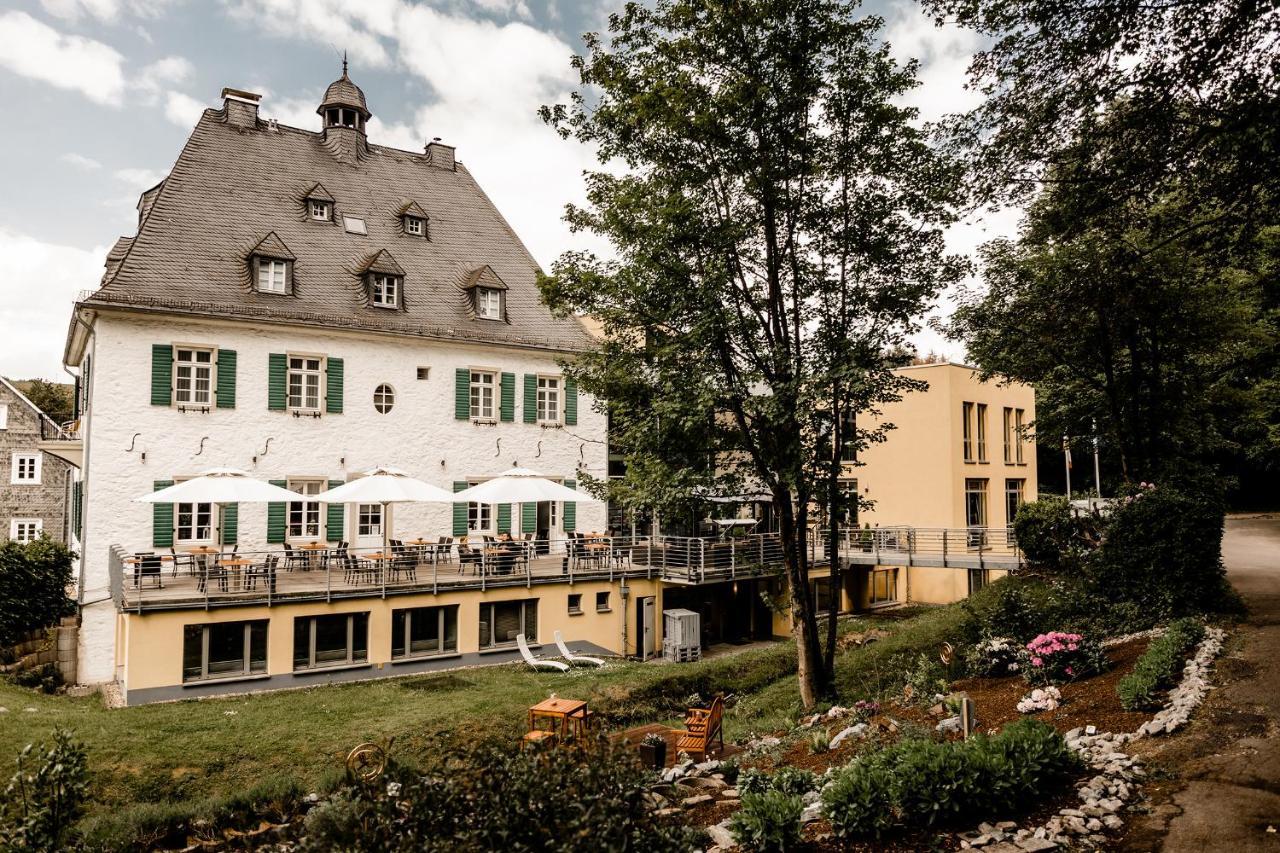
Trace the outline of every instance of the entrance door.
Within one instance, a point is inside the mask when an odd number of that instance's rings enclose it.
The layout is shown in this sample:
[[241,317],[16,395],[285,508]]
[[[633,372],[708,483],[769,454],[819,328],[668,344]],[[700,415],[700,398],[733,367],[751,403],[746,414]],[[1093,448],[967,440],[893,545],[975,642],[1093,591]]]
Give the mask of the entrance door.
[[637,654],[642,661],[654,656],[655,652],[656,627],[655,622],[656,616],[655,597],[642,597],[637,600]]
[[367,548],[380,549],[384,543],[383,527],[386,520],[383,516],[383,508],[381,504],[359,504],[356,509],[356,521],[355,546],[362,549]]
[[549,549],[547,543],[557,531],[558,523],[558,503],[549,501],[543,501],[536,504],[535,538],[539,541],[538,547],[539,553],[546,553]]

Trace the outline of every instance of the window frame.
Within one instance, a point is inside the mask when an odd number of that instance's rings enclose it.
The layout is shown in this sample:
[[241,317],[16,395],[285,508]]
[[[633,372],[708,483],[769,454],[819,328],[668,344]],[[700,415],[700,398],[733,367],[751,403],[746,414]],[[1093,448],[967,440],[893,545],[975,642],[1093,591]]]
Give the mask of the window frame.
[[[286,411],[308,414],[323,412],[325,403],[325,388],[327,357],[323,355],[291,352],[286,354],[285,390],[286,391]],[[305,378],[312,375],[316,376],[316,405],[312,407],[305,405],[307,399]],[[302,390],[301,399],[304,405],[294,405],[293,378],[296,372],[302,379],[301,386]],[[318,366],[314,369],[306,366],[294,367],[295,358],[305,363],[314,360]]]
[[308,214],[310,220],[320,222],[331,222],[333,218],[333,207],[331,202],[314,199],[308,199]]
[[[369,665],[369,610],[343,613],[315,614],[294,617],[294,627],[293,669],[294,673]],[[316,654],[317,625],[320,619],[346,618],[346,659],[317,663]],[[308,643],[306,664],[299,664],[298,639],[298,624],[299,620],[307,622]],[[356,638],[359,627],[356,623],[362,619],[364,633],[362,654],[357,658],[356,645]]]
[[612,612],[611,598],[611,594],[609,590],[596,591],[596,613]]
[[[989,500],[989,480],[985,478],[965,478],[964,488],[965,525],[967,533],[967,548],[981,548],[987,545],[986,529],[989,524],[990,515]],[[979,510],[980,517],[975,524],[972,510],[975,506]],[[971,497],[976,499],[976,503],[971,503]]]
[[[213,543],[216,538],[215,531],[215,524],[214,507],[212,502],[183,502],[174,504],[174,545],[200,545]],[[201,529],[200,520],[201,515],[207,516],[207,523],[205,527],[209,534],[204,537],[197,536],[193,537],[181,535],[184,527],[182,520],[184,514],[190,515],[193,519],[185,526],[189,531],[198,533]],[[183,507],[193,508],[185,513]]]
[[[182,684],[192,684],[214,681],[234,680],[267,675],[269,619],[259,620],[236,620],[229,622],[199,623],[183,625]],[[209,665],[210,633],[212,628],[237,624],[243,625],[242,665],[240,672],[221,672],[214,674],[209,674]],[[201,674],[197,676],[188,676],[186,662],[187,655],[188,629],[200,628],[201,660]],[[261,628],[262,654],[260,667],[254,667],[253,646],[255,628]]]
[[[472,421],[492,422],[496,420],[497,411],[498,383],[499,371],[487,368],[473,367],[469,369],[469,414]],[[488,394],[488,414],[485,414],[484,399],[484,392],[487,388]],[[488,377],[488,382],[477,380],[477,376]]]
[[[468,518],[467,522],[469,534],[494,534],[495,516],[492,508],[493,504],[470,502],[467,506]],[[469,485],[476,485],[475,482]]]
[[0,430],[7,430],[8,428],[9,403],[5,401],[0,401]]
[[[285,541],[290,542],[300,541],[304,542],[317,541],[323,539],[324,512],[322,503],[314,500],[295,500],[286,503],[285,526]],[[286,490],[297,493],[302,498],[311,497],[327,490],[327,480],[323,478],[309,477],[297,477],[286,479]],[[310,515],[313,510],[307,505],[314,505],[315,525],[315,533],[305,532],[311,525]],[[299,529],[303,532],[295,533],[295,512],[299,513]],[[299,492],[299,488],[315,488],[315,491]]]
[[[403,218],[404,231],[407,235],[417,237],[426,237],[426,220],[422,217],[406,214]],[[413,230],[416,226],[417,230]]]
[[[498,642],[494,636],[496,608],[505,605],[518,605],[520,609],[520,631],[530,644],[537,644],[538,598],[526,598],[495,601],[485,601],[480,604],[479,623],[479,649],[482,651],[498,649],[514,648],[518,642],[514,639]],[[530,634],[528,625],[530,607],[533,612],[533,635]]]
[[[459,625],[458,615],[460,606],[456,604],[447,604],[393,609],[391,617],[391,631],[392,635],[391,654],[391,661],[402,661],[453,656],[458,655]],[[440,648],[436,651],[413,651],[412,646],[412,634],[415,614],[421,614],[429,611],[436,611],[437,627]],[[452,645],[449,640],[449,624],[452,619]],[[402,632],[398,652],[396,633]],[[403,617],[403,625],[398,625],[397,621]]]
[[383,516],[383,505],[379,503],[359,503],[356,510],[356,538],[365,537],[382,536],[385,524],[385,520]]
[[387,309],[399,309],[401,301],[400,297],[403,289],[403,277],[394,274],[370,273],[370,304],[375,307]]
[[1003,409],[1002,421],[1003,433],[1003,460],[1006,465],[1013,464],[1014,459],[1013,454],[1013,416],[1014,408],[1006,406]]
[[1014,408],[1015,419],[1015,433],[1014,433],[1016,453],[1016,464],[1021,465],[1026,464],[1024,457],[1024,441],[1023,441],[1025,410],[1021,408]]
[[[873,568],[868,574],[868,606],[888,605],[898,602],[898,567],[885,567],[883,568]],[[878,589],[883,586],[884,597],[878,596]],[[879,583],[883,578],[884,584]]]
[[984,403],[975,403],[976,441],[977,463],[982,464],[988,463],[987,446],[987,417],[988,405]]
[[[478,319],[502,321],[504,304],[503,290],[497,288],[478,286],[475,289],[475,312]],[[492,307],[492,312],[486,309]]]
[[974,462],[974,442],[972,418],[975,403],[968,401],[962,401],[962,457],[964,462],[969,463]]
[[[43,518],[29,517],[16,517],[11,519],[9,533],[9,540],[24,544],[39,539],[43,533]],[[34,535],[27,538],[22,538],[20,527],[34,526]]]
[[395,408],[396,402],[396,392],[393,386],[389,383],[378,383],[374,390],[373,397],[373,403],[375,411],[379,414],[388,414]]
[[1010,543],[1014,545],[1014,520],[1018,509],[1025,503],[1026,478],[1005,478],[1004,498],[1007,533]]
[[[538,374],[536,378],[535,411],[535,423],[546,425],[559,425],[563,423],[564,411],[564,384],[563,377],[558,375]],[[545,403],[554,397],[555,408],[554,417],[544,417]],[[555,384],[544,386],[544,382]]]
[[[42,461],[43,453],[39,452],[15,451],[11,455],[11,485],[42,485]],[[31,472],[30,476],[21,476],[29,466]],[[27,462],[31,462],[30,466],[26,465]]]
[[584,611],[582,607],[582,593],[569,593],[567,596],[567,611],[569,615],[582,615]]
[[[172,373],[172,395],[173,405],[177,408],[213,408],[216,404],[218,347],[214,346],[194,344],[175,343],[172,347],[173,368]],[[194,399],[195,390],[194,385],[195,379],[194,369],[202,365],[198,361],[181,361],[180,354],[185,351],[192,354],[205,353],[209,354],[208,369],[208,380],[207,401],[198,401]],[[189,390],[189,395],[193,398],[186,400],[180,399],[179,373],[183,364],[188,364],[193,367],[192,386]]]
[[[255,292],[276,296],[287,295],[291,292],[291,260],[261,255],[257,255],[255,264],[254,287]],[[264,268],[269,270],[267,278],[269,286],[275,280],[275,267],[278,263],[281,268],[281,285],[279,290],[272,287],[263,288],[263,272]]]

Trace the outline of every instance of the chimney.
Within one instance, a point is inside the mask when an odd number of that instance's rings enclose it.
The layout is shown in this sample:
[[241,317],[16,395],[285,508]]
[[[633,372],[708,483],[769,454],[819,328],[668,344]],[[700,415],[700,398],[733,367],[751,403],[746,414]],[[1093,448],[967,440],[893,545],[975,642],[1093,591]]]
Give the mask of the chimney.
[[438,137],[426,145],[425,151],[432,166],[452,171],[455,170],[455,147],[443,144]]
[[258,120],[258,108],[262,95],[231,88],[223,88],[221,94],[224,101],[223,108],[227,123],[237,127],[256,129]]

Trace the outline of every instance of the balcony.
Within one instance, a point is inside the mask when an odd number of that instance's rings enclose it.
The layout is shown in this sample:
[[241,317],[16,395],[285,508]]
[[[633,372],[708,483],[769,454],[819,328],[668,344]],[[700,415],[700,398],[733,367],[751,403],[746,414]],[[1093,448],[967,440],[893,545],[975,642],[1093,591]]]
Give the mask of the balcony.
[[1013,570],[1023,566],[1023,558],[1011,529],[982,527],[956,528],[921,528],[905,527],[880,527],[872,529],[846,528],[841,531],[841,557],[847,565],[879,565],[884,564],[948,568]]
[[42,415],[40,421],[41,438],[37,443],[38,449],[65,461],[77,468],[83,468],[83,442],[79,434],[79,420],[62,427],[49,418]]

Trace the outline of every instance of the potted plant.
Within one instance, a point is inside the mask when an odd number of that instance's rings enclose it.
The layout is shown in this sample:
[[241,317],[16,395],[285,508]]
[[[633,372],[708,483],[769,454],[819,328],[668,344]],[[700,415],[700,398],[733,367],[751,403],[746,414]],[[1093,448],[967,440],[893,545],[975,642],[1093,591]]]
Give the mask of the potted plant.
[[639,745],[641,759],[645,766],[654,769],[661,769],[665,766],[667,747],[666,740],[659,734],[654,732],[645,735]]

